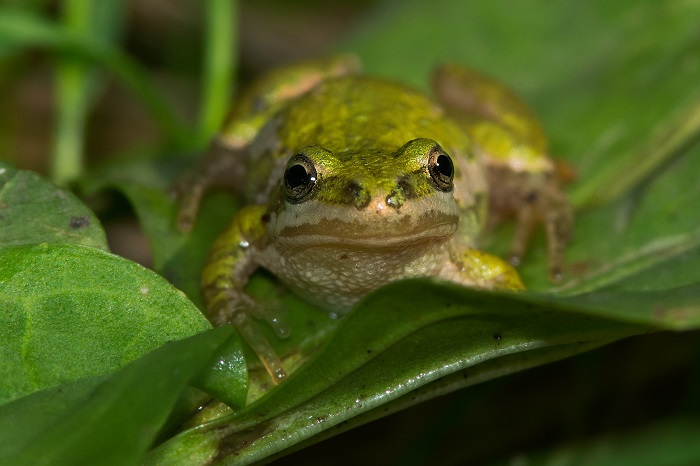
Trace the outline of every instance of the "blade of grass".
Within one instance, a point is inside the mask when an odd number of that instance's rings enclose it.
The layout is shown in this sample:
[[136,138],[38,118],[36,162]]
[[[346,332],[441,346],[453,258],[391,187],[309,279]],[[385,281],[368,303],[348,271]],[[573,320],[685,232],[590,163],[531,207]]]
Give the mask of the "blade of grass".
[[[98,91],[100,80],[97,71],[93,66],[72,57],[61,57],[57,63],[56,84],[56,120],[54,153],[52,163],[52,180],[60,185],[64,185],[80,176],[84,163],[84,133],[86,120],[91,105]],[[62,27],[87,41],[95,41],[107,45],[112,44],[118,32],[122,27],[122,2],[113,0],[87,4],[80,0],[69,0],[63,3]]]
[[229,0],[209,0],[206,4],[205,49],[204,66],[202,84],[202,102],[199,125],[199,140],[202,144],[206,143],[219,128],[222,123],[230,104],[230,96],[237,49],[236,37],[237,11],[237,2]]
[[87,40],[77,34],[38,16],[7,8],[0,8],[0,44],[17,48],[37,47],[71,54],[90,63],[98,64],[111,72],[141,100],[164,130],[168,138],[180,149],[189,149],[194,146],[191,131],[160,92],[142,67],[124,52],[108,44]]

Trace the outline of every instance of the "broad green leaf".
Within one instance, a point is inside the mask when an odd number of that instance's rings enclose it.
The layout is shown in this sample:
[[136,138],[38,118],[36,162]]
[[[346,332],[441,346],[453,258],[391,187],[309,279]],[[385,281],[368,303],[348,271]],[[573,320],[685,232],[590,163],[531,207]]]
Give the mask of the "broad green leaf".
[[36,393],[0,407],[0,461],[4,464],[34,464],[39,465],[78,464],[139,464],[141,456],[155,439],[183,390],[208,364],[214,353],[232,333],[231,327],[224,327],[168,344],[134,361],[109,378],[85,379]]
[[106,237],[95,215],[71,192],[61,189],[34,173],[27,171],[14,169],[10,165],[0,161],[0,247],[46,243],[75,243],[107,250]]
[[[604,317],[606,303],[604,294],[593,307],[561,299],[527,294],[499,295],[421,281],[394,284],[361,304],[341,323],[338,331],[322,352],[277,389],[238,413],[181,434],[155,450],[152,460],[157,464],[170,464],[177,461],[177,452],[185,445],[203,458],[228,452],[227,463],[242,464],[259,460],[342,423],[357,422],[354,418],[376,409],[386,412],[413,402],[414,390],[422,389],[421,397],[477,382],[570,355],[626,336],[648,332],[652,327],[663,328],[667,323],[648,313],[658,304],[645,293],[639,292],[636,315],[617,319]],[[665,303],[669,309],[686,308],[685,328],[697,328],[700,324],[700,304],[688,309],[688,297]],[[393,297],[399,292],[407,301],[398,301]],[[639,324],[627,323],[636,320]]]
[[0,402],[6,402],[40,389],[83,378],[110,373],[139,356],[173,340],[181,339],[210,328],[209,323],[184,295],[158,276],[137,264],[99,250],[71,244],[42,244],[0,249],[0,297],[4,311],[0,317]]
[[178,175],[186,170],[187,165],[193,163],[191,157],[179,155],[169,155],[158,157],[140,155],[107,165],[94,172],[91,178],[82,181],[82,187],[88,192],[110,188],[119,190],[127,197],[134,209],[149,240],[153,256],[153,269],[186,293],[196,304],[201,304],[200,285],[201,272],[206,256],[211,245],[233,215],[235,205],[230,196],[220,195],[210,196],[204,203],[201,215],[192,234],[183,234],[176,229],[177,204],[170,192]]
[[[151,459],[156,464],[175,464],[183,443],[203,461],[211,455],[221,457],[221,451],[229,452],[225,463],[242,464],[259,460],[314,436],[323,436],[324,431],[342,423],[344,429],[441,393],[574,354],[629,335],[645,333],[654,328],[700,328],[700,283],[662,295],[656,290],[614,294],[595,292],[572,299],[533,294],[497,295],[445,285],[437,286],[428,282],[417,281],[392,285],[360,305],[341,324],[338,332],[319,356],[303,367],[278,389],[239,413],[184,433],[155,450]],[[406,302],[394,300],[396,293],[406,297]]]

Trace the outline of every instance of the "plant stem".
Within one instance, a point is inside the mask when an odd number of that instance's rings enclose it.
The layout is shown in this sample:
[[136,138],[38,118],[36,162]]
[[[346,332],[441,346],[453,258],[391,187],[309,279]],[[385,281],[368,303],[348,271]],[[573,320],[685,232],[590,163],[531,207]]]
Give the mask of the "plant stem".
[[[55,142],[52,163],[52,178],[58,185],[64,185],[75,179],[81,174],[84,164],[84,129],[89,99],[89,90],[92,86],[93,77],[90,68],[80,61],[64,57],[57,65],[56,84],[56,115]],[[91,27],[90,21],[91,15],[90,5],[80,0],[67,0],[64,4],[63,16],[62,21],[66,29],[80,35],[85,35],[89,34]]]
[[206,30],[204,65],[202,83],[202,102],[198,133],[198,138],[201,143],[205,143],[211,136],[217,132],[222,123],[230,104],[230,99],[237,48],[236,34],[237,12],[237,2],[232,0],[209,0],[206,4]]

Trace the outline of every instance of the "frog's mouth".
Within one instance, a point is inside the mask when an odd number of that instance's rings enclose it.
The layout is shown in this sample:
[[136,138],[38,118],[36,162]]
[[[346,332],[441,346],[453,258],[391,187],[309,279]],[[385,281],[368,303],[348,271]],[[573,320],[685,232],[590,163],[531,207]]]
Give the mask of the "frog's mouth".
[[436,242],[449,239],[457,229],[457,224],[452,222],[439,224],[428,227],[417,227],[411,231],[392,231],[360,228],[357,224],[349,222],[335,221],[327,223],[325,221],[318,224],[300,227],[286,227],[280,233],[279,239],[289,245],[293,244],[301,246],[329,246],[346,247],[351,249],[360,248],[380,249],[402,247],[429,242]]
[[392,211],[380,214],[371,210],[359,211],[342,207],[332,208],[326,206],[322,209],[297,209],[280,213],[271,220],[272,233],[279,242],[294,247],[303,247],[329,245],[352,248],[394,248],[429,242],[443,241],[448,239],[457,231],[459,220],[459,209],[455,206],[444,210],[430,209],[406,209],[402,212]]

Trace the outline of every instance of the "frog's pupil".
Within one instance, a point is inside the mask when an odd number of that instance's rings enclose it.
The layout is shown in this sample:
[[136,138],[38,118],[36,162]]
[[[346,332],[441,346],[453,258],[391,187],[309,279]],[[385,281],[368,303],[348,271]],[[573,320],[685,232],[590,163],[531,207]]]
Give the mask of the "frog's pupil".
[[312,176],[309,174],[304,166],[299,164],[297,164],[288,168],[285,175],[285,180],[287,184],[291,189],[295,189],[312,181]]
[[435,165],[435,170],[439,173],[446,178],[450,178],[453,176],[454,168],[451,159],[447,156],[442,154],[437,157]]

